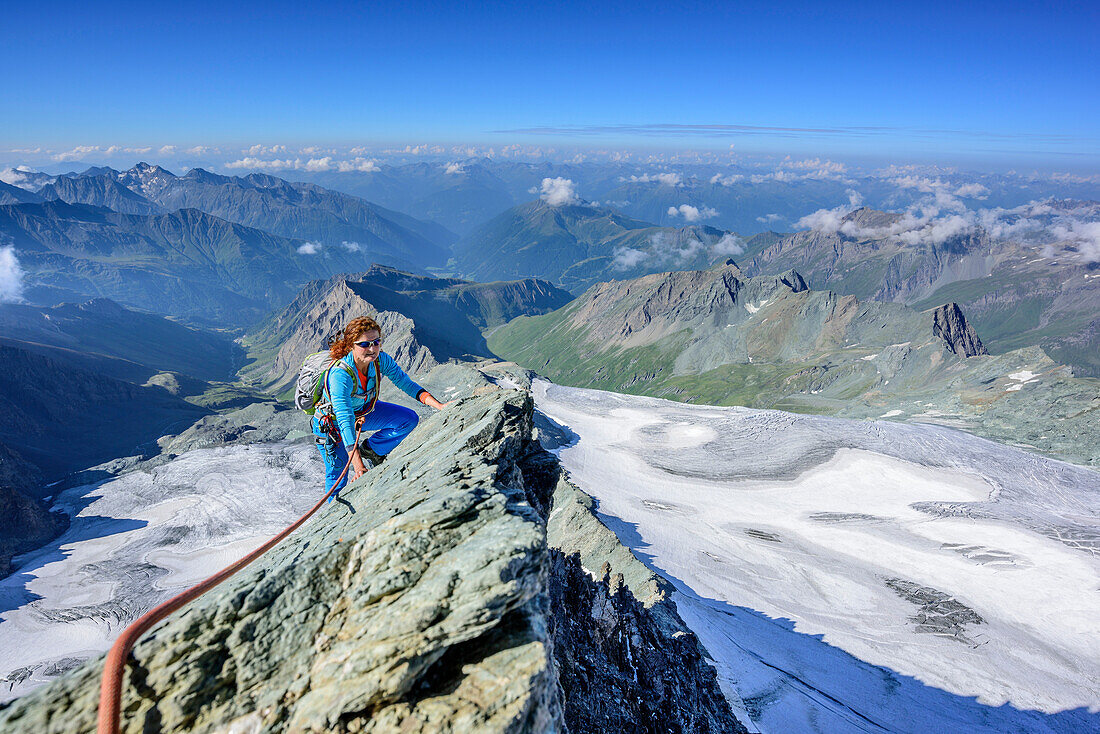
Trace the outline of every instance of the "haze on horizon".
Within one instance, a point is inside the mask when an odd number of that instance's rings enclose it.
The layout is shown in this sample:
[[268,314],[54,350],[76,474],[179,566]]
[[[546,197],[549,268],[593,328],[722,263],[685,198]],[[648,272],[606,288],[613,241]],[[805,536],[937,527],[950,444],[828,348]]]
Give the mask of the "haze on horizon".
[[1080,3],[1040,9],[1023,4],[929,3],[905,11],[862,2],[827,8],[811,3],[688,4],[674,9],[653,3],[464,8],[419,2],[384,9],[340,2],[306,8],[286,2],[226,5],[201,2],[166,9],[118,2],[112,10],[64,2],[11,7],[5,17],[20,41],[0,48],[10,73],[0,91],[7,118],[0,131],[0,164],[60,169],[64,163],[87,162],[125,166],[144,157],[166,164],[225,166],[251,158],[261,163],[331,151],[344,159],[423,154],[455,157],[456,152],[556,159],[622,153],[667,160],[685,152],[713,160],[819,157],[853,163],[936,163],[983,170],[1018,169],[1096,173],[1100,156],[1095,70],[1100,60],[1092,35],[1100,20],[1096,6]]

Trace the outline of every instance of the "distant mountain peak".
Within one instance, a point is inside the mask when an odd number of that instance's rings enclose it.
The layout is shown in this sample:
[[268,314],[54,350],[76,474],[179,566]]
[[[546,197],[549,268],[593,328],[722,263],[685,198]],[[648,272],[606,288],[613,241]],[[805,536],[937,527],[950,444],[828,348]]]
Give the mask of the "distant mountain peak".
[[888,227],[901,219],[903,215],[898,213],[881,211],[865,207],[861,207],[844,216],[842,222],[849,222],[861,228],[871,229],[869,228],[879,229]]
[[117,175],[119,182],[128,188],[153,200],[162,191],[172,185],[177,177],[173,174],[160,166],[144,162],[140,162],[127,171]]
[[205,183],[221,183],[231,180],[228,177],[213,173],[200,167],[196,167],[189,170],[184,176],[180,177],[185,180],[194,181]]

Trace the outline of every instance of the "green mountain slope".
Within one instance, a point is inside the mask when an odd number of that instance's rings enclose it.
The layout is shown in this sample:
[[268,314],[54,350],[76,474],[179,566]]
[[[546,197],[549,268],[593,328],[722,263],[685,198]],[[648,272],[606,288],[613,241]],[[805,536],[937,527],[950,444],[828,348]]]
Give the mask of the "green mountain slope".
[[1100,464],[1100,380],[1075,378],[1035,347],[996,355],[980,354],[979,341],[955,307],[920,312],[898,304],[867,301],[809,288],[797,273],[747,278],[733,265],[703,271],[675,272],[599,284],[561,310],[544,316],[520,318],[491,333],[488,346],[497,354],[565,384],[720,405],[740,405],[843,416],[939,422],[1087,464]]

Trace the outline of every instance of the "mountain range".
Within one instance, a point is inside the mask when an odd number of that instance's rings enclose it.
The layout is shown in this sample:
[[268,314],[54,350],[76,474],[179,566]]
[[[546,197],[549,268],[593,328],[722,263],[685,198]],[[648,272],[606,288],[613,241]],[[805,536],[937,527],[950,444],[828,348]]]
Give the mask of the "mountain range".
[[575,294],[595,283],[616,278],[634,277],[675,267],[690,268],[707,267],[715,261],[741,252],[747,243],[734,234],[703,225],[663,227],[627,217],[613,209],[581,202],[552,205],[540,199],[511,208],[454,245],[455,268],[472,279],[487,280],[532,277],[546,279]]
[[201,323],[234,326],[248,324],[273,307],[286,303],[306,281],[338,272],[361,269],[362,257],[343,249],[329,249],[321,256],[301,252],[304,243],[224,220],[195,208],[148,216],[119,213],[103,207],[54,201],[42,203],[0,206],[0,239],[14,245],[24,272],[25,297],[31,302],[52,303],[102,296],[146,310],[186,317]]
[[490,334],[489,346],[499,357],[515,361],[563,384],[718,405],[739,405],[860,418],[890,418],[943,423],[1085,464],[1100,464],[1100,380],[1075,377],[1034,346],[990,356],[956,304],[921,312],[899,304],[869,301],[812,288],[794,270],[777,276],[746,277],[732,262],[708,270],[657,274],[594,286],[564,308],[547,315],[517,319]]
[[[1038,344],[1053,358],[1073,367],[1076,374],[1100,377],[1100,290],[1090,281],[1100,275],[1100,264],[1078,257],[1072,245],[1057,247],[996,239],[980,226],[910,239],[899,236],[906,215],[861,208],[842,216],[835,227],[826,231],[810,230],[776,238],[770,245],[747,253],[743,262],[746,275],[772,273],[793,268],[804,274],[811,289],[827,289],[865,299],[899,302],[924,310],[949,301],[960,303],[992,352],[1000,352]],[[1051,206],[1080,208],[1078,203],[1055,202]],[[1100,218],[1100,205],[1095,205],[1092,216]]]
[[406,265],[416,262],[420,267],[442,263],[455,236],[442,227],[376,205],[359,198],[306,183],[293,183],[270,175],[222,176],[196,167],[180,177],[159,166],[141,163],[124,172],[102,167],[59,177],[39,190],[39,197],[107,207],[128,214],[151,214],[195,208],[223,219],[285,237],[312,241],[322,246],[349,249],[369,259]]

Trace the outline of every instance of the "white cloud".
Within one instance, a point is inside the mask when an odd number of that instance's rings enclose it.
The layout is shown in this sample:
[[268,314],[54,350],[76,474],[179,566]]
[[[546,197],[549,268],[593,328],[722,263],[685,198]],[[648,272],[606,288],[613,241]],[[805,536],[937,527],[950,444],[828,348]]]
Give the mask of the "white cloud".
[[628,181],[639,183],[648,183],[653,182],[672,187],[677,187],[682,185],[682,178],[680,174],[676,173],[660,173],[648,174],[648,173],[641,176],[631,175]]
[[834,234],[838,232],[843,223],[843,218],[852,211],[848,207],[839,207],[835,209],[820,209],[799,219],[794,226],[799,229],[808,229],[825,234]]
[[614,250],[613,268],[619,270],[627,270],[635,268],[650,257],[650,254],[644,251],[627,247],[619,247]]
[[186,154],[199,156],[219,153],[221,151],[217,148],[199,145],[186,150]]
[[828,180],[847,181],[847,166],[841,163],[825,159],[815,158],[794,161],[788,156],[779,165],[782,170],[776,172],[775,176],[776,180],[787,181],[811,179],[812,180]]
[[720,174],[715,174],[710,180],[710,184],[716,184],[729,187],[744,180],[746,176],[739,174],[734,174],[723,176]]
[[52,156],[55,161],[68,161],[79,160],[91,154],[99,153],[101,150],[101,146],[77,146],[70,150]]
[[23,301],[23,281],[24,273],[12,246],[0,247],[0,302],[18,303]]
[[310,241],[303,244],[296,249],[299,254],[310,255],[315,255],[319,253],[323,246],[318,242],[314,242]]
[[407,145],[401,149],[390,149],[383,152],[388,153],[401,153],[414,155],[418,156],[423,155],[441,155],[446,151],[442,146],[426,144],[419,145]]
[[452,162],[447,164],[443,172],[448,175],[456,175],[464,172],[464,166],[461,164],[456,162]]
[[347,251],[355,253],[356,252],[360,252],[362,249],[360,243],[351,241],[343,241],[341,244]]
[[991,191],[985,186],[979,183],[969,183],[961,186],[953,192],[956,196],[979,199],[986,199]]
[[8,168],[0,169],[0,181],[10,185],[19,186],[30,178],[24,174],[28,173],[33,171],[25,166],[19,166],[15,168]]
[[229,169],[244,169],[277,170],[291,169],[295,168],[297,162],[288,159],[282,160],[265,160],[252,157],[246,157],[235,161],[226,163],[225,167]]
[[334,166],[331,157],[326,156],[318,159],[309,159],[305,165],[305,170],[312,172],[319,172],[331,170]]
[[287,149],[285,145],[281,145],[265,146],[261,144],[256,144],[244,151],[248,156],[255,157],[263,155],[277,155],[286,153]]
[[247,169],[276,171],[287,170],[302,170],[310,172],[322,172],[334,170],[345,172],[357,171],[362,172],[368,172],[381,170],[376,161],[359,158],[349,161],[334,161],[331,157],[313,158],[304,161],[300,158],[293,159],[262,159],[250,156],[238,160],[226,163],[225,167],[231,169]]
[[705,206],[701,209],[691,205],[683,204],[678,207],[672,206],[667,210],[667,214],[672,217],[682,216],[687,222],[695,222],[702,219],[711,218],[718,216],[718,212],[713,208]]
[[341,172],[349,172],[353,171],[364,172],[370,172],[379,171],[380,167],[376,161],[372,159],[366,159],[361,157],[357,157],[349,161],[340,161],[337,165],[337,170]]
[[174,155],[176,151],[176,145],[165,145],[160,147],[158,151],[160,155]]
[[756,217],[757,221],[764,224],[770,224],[780,222],[785,218],[783,216],[777,213],[770,213],[764,216]]
[[1100,262],[1100,222],[1093,221],[1087,222],[1068,218],[1052,227],[1052,234],[1059,240],[1071,242],[1078,249],[1079,257],[1087,262]]
[[561,177],[551,178],[547,177],[542,180],[540,198],[550,206],[559,206],[567,204],[576,204],[580,202],[575,190],[575,185],[572,180]]
[[730,256],[743,254],[744,249],[742,240],[737,236],[731,233],[725,233],[711,248],[712,253],[717,256]]

